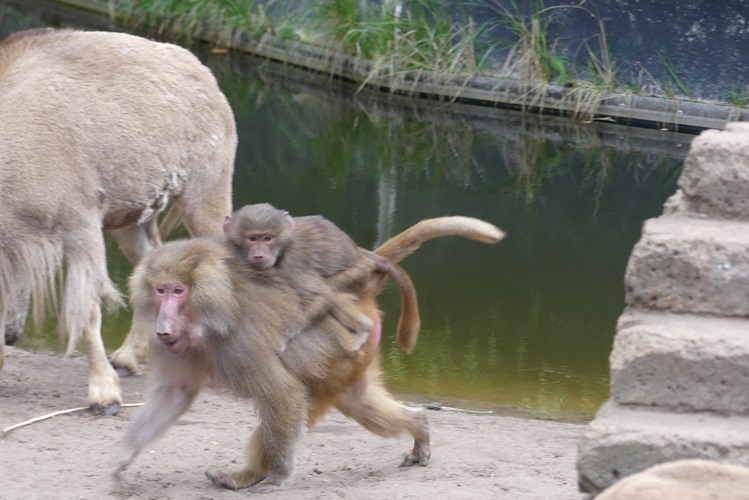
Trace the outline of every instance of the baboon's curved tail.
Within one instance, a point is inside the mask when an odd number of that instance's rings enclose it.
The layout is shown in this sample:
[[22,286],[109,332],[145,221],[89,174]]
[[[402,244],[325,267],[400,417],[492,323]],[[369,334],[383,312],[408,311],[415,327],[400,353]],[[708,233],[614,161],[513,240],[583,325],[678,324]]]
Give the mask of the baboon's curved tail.
[[460,236],[490,244],[497,243],[505,236],[504,232],[494,225],[482,220],[470,217],[460,216],[446,216],[423,220],[383,243],[374,252],[389,259],[394,262],[398,262],[415,251],[425,242],[434,238],[446,236]]
[[[495,226],[482,220],[474,218],[461,216],[447,216],[422,220],[399,234],[391,238],[374,250],[375,253],[388,259],[395,264],[415,251],[425,242],[431,239],[444,236],[460,236],[489,244],[498,243],[506,234]],[[420,322],[414,291],[413,306],[406,312],[402,313],[397,332],[397,345],[407,353],[411,352],[415,346],[420,328]],[[386,277],[381,275],[379,285]],[[402,294],[405,287],[399,284]],[[408,300],[403,299],[402,304],[408,304]]]

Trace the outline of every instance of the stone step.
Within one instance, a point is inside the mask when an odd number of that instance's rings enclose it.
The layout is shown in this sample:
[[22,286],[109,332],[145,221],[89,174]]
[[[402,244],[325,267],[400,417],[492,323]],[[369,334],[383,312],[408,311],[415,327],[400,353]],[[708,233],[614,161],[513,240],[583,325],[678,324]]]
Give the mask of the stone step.
[[610,359],[612,397],[617,403],[651,406],[678,411],[711,411],[749,415],[749,322],[749,318],[729,318],[634,311],[629,310],[620,317]]
[[722,416],[717,414],[701,413],[683,414],[619,405],[610,401],[602,406],[595,418],[586,429],[578,447],[577,469],[580,491],[598,493],[622,478],[659,463],[686,458],[699,458],[729,462],[749,466],[749,418],[742,416]]
[[644,222],[641,239],[635,246],[629,260],[625,277],[626,301],[628,306],[664,310],[680,313],[707,314],[733,316],[749,316],[749,223],[744,222],[674,216],[662,216]]
[[729,123],[724,131],[712,130],[705,131],[692,141],[678,185],[683,194],[686,209],[691,212],[705,215],[712,218],[725,219],[749,220],[749,171],[746,167],[749,163],[749,149],[746,145],[749,140],[749,123]]

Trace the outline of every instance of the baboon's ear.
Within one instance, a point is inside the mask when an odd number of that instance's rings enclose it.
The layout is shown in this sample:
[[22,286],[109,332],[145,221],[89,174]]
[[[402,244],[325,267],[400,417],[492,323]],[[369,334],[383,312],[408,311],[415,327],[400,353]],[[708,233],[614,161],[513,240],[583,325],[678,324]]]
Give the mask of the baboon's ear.
[[231,221],[232,217],[231,215],[226,215],[223,223],[223,227],[224,235],[227,236],[229,235],[229,225]]
[[283,213],[286,220],[290,227],[293,228],[295,224],[295,222],[293,218],[289,213],[288,211],[284,211],[284,213]]

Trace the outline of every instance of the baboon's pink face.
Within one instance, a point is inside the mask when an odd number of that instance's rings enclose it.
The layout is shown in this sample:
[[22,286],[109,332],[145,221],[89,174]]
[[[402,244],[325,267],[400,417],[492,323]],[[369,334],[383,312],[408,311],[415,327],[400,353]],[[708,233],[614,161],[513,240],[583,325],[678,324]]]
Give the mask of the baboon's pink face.
[[242,247],[245,258],[249,264],[253,269],[262,271],[271,267],[275,264],[279,251],[275,236],[271,234],[257,233],[250,233],[243,236],[243,242]]
[[180,283],[164,283],[154,286],[154,293],[159,305],[159,310],[155,327],[155,333],[158,339],[172,352],[182,352],[190,343],[189,327],[190,323],[187,312],[187,300],[190,290],[186,284]]

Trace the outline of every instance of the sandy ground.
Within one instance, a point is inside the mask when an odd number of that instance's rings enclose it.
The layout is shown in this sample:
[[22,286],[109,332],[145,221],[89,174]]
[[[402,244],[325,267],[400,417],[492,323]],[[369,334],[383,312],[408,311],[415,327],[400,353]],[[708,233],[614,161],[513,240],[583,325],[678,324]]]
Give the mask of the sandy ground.
[[[428,467],[399,468],[400,457],[412,445],[405,436],[396,441],[377,437],[337,413],[332,413],[307,434],[299,459],[296,479],[289,490],[268,494],[263,498],[306,499],[386,499],[425,498],[456,499],[580,499],[584,496],[577,491],[575,466],[576,444],[584,426],[441,410],[429,412],[433,456]],[[203,474],[206,469],[239,467],[246,440],[257,422],[251,402],[207,391],[166,434],[138,457],[119,483],[111,479],[111,465],[126,426],[138,408],[122,408],[116,417],[97,417],[83,411],[58,416],[23,427],[0,436],[0,499],[209,499],[249,497],[251,492],[222,490],[213,486]],[[84,357],[66,358],[8,347],[5,367],[0,373],[0,425],[2,429],[30,418],[85,405],[87,363]],[[146,377],[131,377],[121,380],[125,404],[142,401]]]

